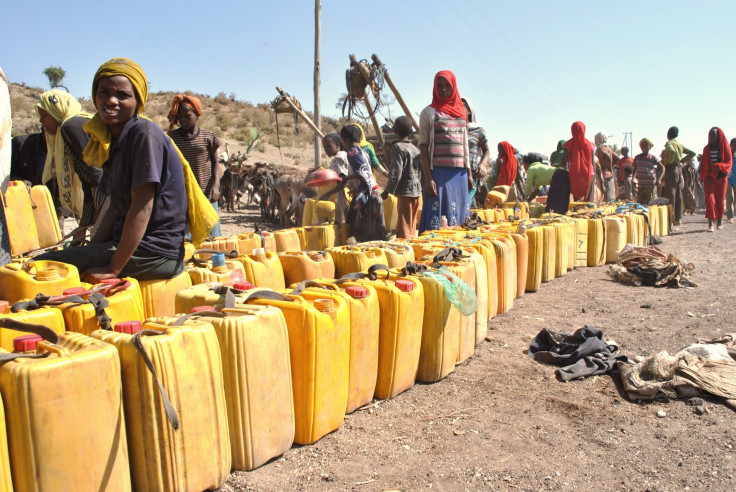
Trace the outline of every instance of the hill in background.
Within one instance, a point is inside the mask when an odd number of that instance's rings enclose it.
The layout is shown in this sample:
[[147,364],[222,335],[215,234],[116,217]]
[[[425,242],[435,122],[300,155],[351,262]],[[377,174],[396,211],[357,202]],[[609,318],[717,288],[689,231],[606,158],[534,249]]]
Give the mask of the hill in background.
[[[235,96],[221,93],[214,97],[190,92],[185,94],[197,96],[202,102],[203,114],[199,121],[201,127],[214,131],[226,145],[229,152],[245,152],[251,140],[251,129],[255,129],[260,135],[258,142],[250,152],[248,162],[264,162],[268,164],[282,164],[300,167],[311,167],[314,160],[314,134],[307,124],[300,120],[295,127],[293,115],[282,114],[278,115],[278,142],[277,135],[276,116],[272,110],[270,103],[253,104],[237,100]],[[46,90],[15,83],[10,83],[10,92],[12,119],[12,135],[39,132],[41,128],[35,108],[39,95]],[[168,126],[167,118],[172,99],[178,93],[172,92],[149,93],[144,114],[166,130]],[[321,127],[323,133],[338,132],[345,120],[323,117]],[[90,98],[80,98],[83,108],[91,113],[96,112]],[[281,153],[277,145],[280,141]],[[306,112],[311,119],[313,114]],[[323,152],[322,159],[327,160]]]

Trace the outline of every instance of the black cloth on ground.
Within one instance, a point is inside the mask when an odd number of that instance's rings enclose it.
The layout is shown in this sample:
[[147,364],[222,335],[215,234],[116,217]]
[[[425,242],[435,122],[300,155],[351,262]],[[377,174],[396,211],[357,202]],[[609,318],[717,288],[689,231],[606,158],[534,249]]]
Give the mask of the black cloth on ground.
[[610,344],[604,340],[602,331],[591,325],[585,325],[573,334],[558,332],[553,332],[545,328],[531,341],[528,352],[536,361],[561,366],[556,373],[561,380],[566,381],[599,374],[604,374],[615,370],[617,361],[628,361],[627,357],[618,353],[618,347],[614,344]]

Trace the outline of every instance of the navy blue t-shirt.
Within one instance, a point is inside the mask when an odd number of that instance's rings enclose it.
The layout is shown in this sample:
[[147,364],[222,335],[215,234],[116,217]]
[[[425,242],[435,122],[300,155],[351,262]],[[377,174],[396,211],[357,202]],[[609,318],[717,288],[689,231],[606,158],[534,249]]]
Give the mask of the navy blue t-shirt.
[[171,140],[158,125],[147,119],[133,117],[125,126],[118,140],[111,146],[109,158],[103,167],[103,177],[104,187],[111,198],[110,207],[117,217],[113,230],[112,241],[119,242],[121,238],[124,224],[131,202],[131,191],[142,185],[149,183],[157,183],[151,216],[146,231],[138,247],[170,259],[182,259],[184,252],[183,244],[187,214],[187,205],[182,162]]

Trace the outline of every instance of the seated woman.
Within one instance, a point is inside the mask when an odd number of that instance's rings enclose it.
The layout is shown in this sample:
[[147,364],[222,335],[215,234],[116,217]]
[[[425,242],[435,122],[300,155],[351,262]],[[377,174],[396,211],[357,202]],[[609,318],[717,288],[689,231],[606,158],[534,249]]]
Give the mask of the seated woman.
[[101,65],[93,79],[92,94],[97,114],[83,129],[92,135],[84,151],[86,164],[103,168],[102,186],[109,195],[111,202],[98,221],[98,227],[89,245],[69,248],[40,255],[38,259],[54,260],[73,264],[78,268],[84,281],[95,283],[107,278],[131,276],[143,280],[174,277],[183,270],[183,240],[187,217],[187,187],[185,183],[185,170],[179,153],[171,140],[157,124],[138,115],[145,107],[148,87],[145,73],[136,63],[124,58],[115,58]]
[[84,132],[83,127],[93,116],[83,111],[79,102],[67,92],[56,89],[40,94],[36,108],[40,122],[44,130],[47,148],[42,181],[51,191],[57,210],[57,214],[61,217],[59,206],[69,210],[82,228],[93,225],[106,196],[99,189],[102,171],[86,165],[83,160],[82,153],[89,140],[89,135]]

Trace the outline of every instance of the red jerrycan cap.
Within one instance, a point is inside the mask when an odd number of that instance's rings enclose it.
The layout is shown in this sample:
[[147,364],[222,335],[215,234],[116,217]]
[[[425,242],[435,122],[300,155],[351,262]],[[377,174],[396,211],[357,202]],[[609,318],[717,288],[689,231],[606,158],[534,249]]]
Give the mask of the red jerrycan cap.
[[79,286],[81,287],[73,287],[63,290],[63,295],[77,295],[86,292],[86,288]]
[[38,342],[43,340],[42,336],[35,334],[26,334],[28,335],[17,336],[13,341],[13,348],[14,352],[24,352],[35,351],[37,346]]
[[395,284],[401,291],[406,292],[411,292],[414,290],[415,286],[413,282],[408,280],[400,279],[395,281]]
[[367,297],[368,291],[366,287],[360,286],[350,286],[346,288],[346,293],[355,299],[361,299]]
[[191,307],[190,313],[202,312],[211,311],[216,311],[215,306],[204,305],[202,306],[196,306],[192,308]]
[[231,284],[234,289],[242,291],[246,291],[255,288],[255,285],[249,282],[245,281],[238,281]]
[[0,300],[0,314],[5,314],[9,312],[10,305],[8,301],[2,300]]
[[114,329],[115,332],[133,335],[142,330],[140,321],[134,320],[130,321],[120,322],[115,324]]
[[107,285],[112,285],[116,284],[121,281],[120,280],[119,278],[105,278],[107,279],[102,279],[99,283]]

